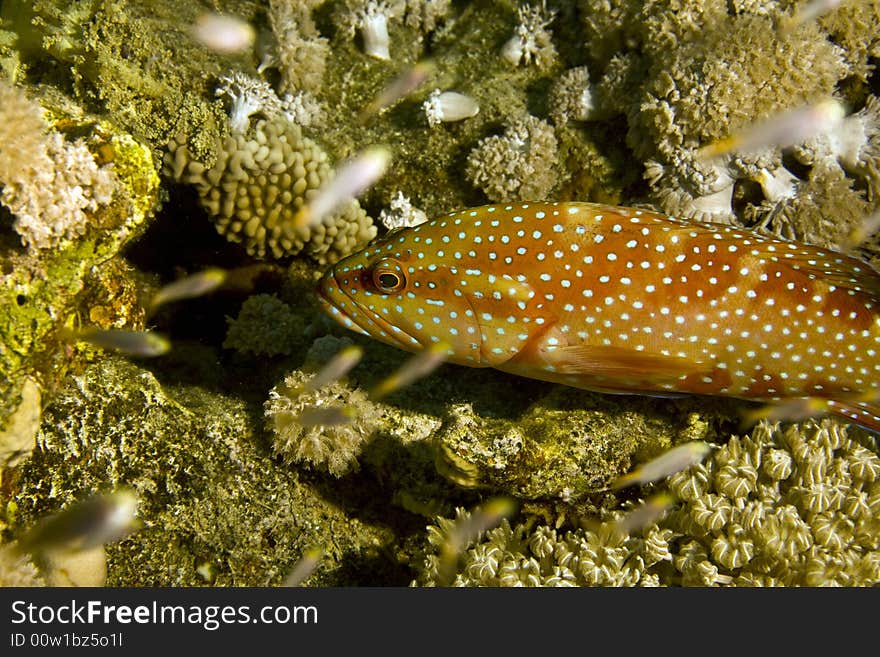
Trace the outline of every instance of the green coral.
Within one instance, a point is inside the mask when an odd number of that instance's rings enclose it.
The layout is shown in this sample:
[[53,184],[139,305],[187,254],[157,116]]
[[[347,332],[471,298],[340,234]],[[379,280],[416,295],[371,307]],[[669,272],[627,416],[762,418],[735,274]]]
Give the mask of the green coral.
[[242,305],[236,318],[227,318],[228,328],[223,346],[244,353],[273,356],[291,354],[297,346],[301,346],[302,336],[305,329],[305,322],[303,317],[292,310],[290,306],[273,294],[258,294],[248,297]]
[[[556,143],[511,192],[496,166],[502,193],[631,204],[650,197],[667,209],[743,222],[824,242],[835,241],[876,204],[877,166],[870,57],[877,57],[877,0],[845,4],[782,40],[775,28],[799,3],[769,0],[549,3],[548,11],[517,11],[518,1],[410,2],[389,29],[393,62],[365,56],[361,40],[334,26],[334,12],[343,2],[228,1],[223,10],[275,35],[275,49],[224,57],[195,42],[188,28],[199,11],[217,10],[208,2],[14,0],[0,7],[0,68],[49,110],[52,126],[69,141],[84,139],[97,163],[112,167],[121,190],[81,239],[34,259],[24,254],[11,228],[3,233],[0,338],[0,416],[7,420],[21,398],[34,398],[24,380],[40,384],[45,410],[38,449],[23,463],[17,455],[30,436],[15,428],[14,467],[3,471],[4,543],[68,500],[118,481],[138,487],[144,497],[144,530],[107,549],[109,584],[262,584],[279,582],[308,546],[322,545],[328,555],[310,583],[325,584],[435,582],[417,550],[425,517],[451,516],[456,506],[475,504],[485,490],[509,491],[530,500],[523,517],[488,533],[463,553],[459,584],[876,584],[876,458],[873,443],[857,430],[828,452],[825,423],[777,429],[729,443],[681,485],[683,502],[655,526],[625,538],[612,530],[637,494],[601,492],[613,478],[683,440],[706,439],[725,445],[734,406],[712,401],[600,396],[486,371],[444,367],[428,378],[389,396],[361,418],[371,429],[341,487],[324,464],[283,463],[265,426],[264,399],[286,371],[299,385],[315,370],[300,364],[313,337],[343,331],[322,320],[308,298],[318,263],[358,244],[326,232],[304,241],[314,249],[276,290],[267,276],[252,299],[230,325],[226,344],[240,353],[219,350],[230,291],[160,312],[150,321],[204,337],[199,347],[172,332],[173,351],[147,370],[56,339],[57,328],[87,322],[105,326],[144,325],[138,294],[148,240],[130,250],[135,268],[117,254],[145,229],[160,192],[155,163],[173,135],[186,134],[186,160],[214,172],[231,126],[215,87],[238,74],[284,94],[307,86],[325,112],[291,115],[302,124],[294,142],[319,144],[328,161],[341,161],[370,144],[390,144],[394,158],[385,177],[362,197],[356,225],[401,192],[431,216],[479,203],[484,195],[466,180],[467,155],[527,114]],[[819,94],[839,95],[865,128],[865,148],[835,154],[837,165],[795,148],[794,159],[776,150],[711,168],[694,162],[692,148]],[[157,229],[171,227],[180,251],[160,249],[149,262],[190,271],[196,262],[233,268],[246,256],[189,228],[207,219],[189,207],[186,192],[175,190]],[[403,354],[355,335],[366,356],[337,392],[345,399],[370,388],[406,359]],[[454,89],[475,98],[481,112],[467,121],[428,128],[420,105],[432,89]],[[385,87],[428,53],[436,64],[422,86],[375,115],[361,114]],[[530,16],[539,49],[512,66],[514,50],[504,49]],[[785,437],[791,431],[825,456],[825,467],[814,466]],[[256,245],[259,226],[232,216],[227,230]],[[38,582],[28,565],[3,563],[27,581]],[[599,520],[571,527],[564,522],[591,511]],[[266,201],[261,184],[236,199]],[[763,514],[761,530],[748,524],[752,512]],[[586,91],[597,111],[583,111]],[[207,307],[218,328],[202,322]]]

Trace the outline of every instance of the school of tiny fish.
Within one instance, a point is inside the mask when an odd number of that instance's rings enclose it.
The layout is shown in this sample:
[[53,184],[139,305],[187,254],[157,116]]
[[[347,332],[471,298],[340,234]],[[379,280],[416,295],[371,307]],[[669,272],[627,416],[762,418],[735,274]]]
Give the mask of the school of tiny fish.
[[826,400],[828,412],[880,432],[880,407],[869,396],[877,391],[880,366],[880,275],[865,262],[830,250],[752,233],[738,227],[686,221],[641,209],[575,202],[492,205],[458,211],[411,228],[398,230],[331,267],[318,284],[318,297],[327,312],[346,327],[407,351],[419,351],[443,341],[449,362],[476,367],[493,367],[510,373],[603,392],[670,395],[682,392],[773,402],[809,397]]

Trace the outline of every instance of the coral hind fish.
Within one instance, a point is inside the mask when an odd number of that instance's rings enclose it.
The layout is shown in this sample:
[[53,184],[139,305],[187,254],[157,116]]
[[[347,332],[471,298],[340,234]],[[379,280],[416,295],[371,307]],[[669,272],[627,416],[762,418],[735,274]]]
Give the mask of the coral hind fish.
[[396,231],[333,266],[318,284],[318,295],[328,313],[346,327],[411,352],[441,342],[448,344],[448,362],[477,367],[491,367],[524,376],[610,393],[661,394],[690,393],[775,402],[809,397],[827,399],[827,411],[880,432],[880,407],[873,401],[880,390],[880,274],[864,262],[830,250],[755,234],[737,227],[686,221],[641,209],[572,202],[491,205],[454,212],[415,227]]

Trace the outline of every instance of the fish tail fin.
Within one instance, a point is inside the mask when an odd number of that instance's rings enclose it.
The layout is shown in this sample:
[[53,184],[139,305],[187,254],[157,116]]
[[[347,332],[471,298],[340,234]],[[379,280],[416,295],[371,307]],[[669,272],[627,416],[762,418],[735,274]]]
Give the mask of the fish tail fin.
[[832,400],[828,400],[827,405],[828,413],[841,418],[849,422],[857,424],[875,433],[880,434],[880,404],[876,401],[862,401],[850,400],[844,401]]

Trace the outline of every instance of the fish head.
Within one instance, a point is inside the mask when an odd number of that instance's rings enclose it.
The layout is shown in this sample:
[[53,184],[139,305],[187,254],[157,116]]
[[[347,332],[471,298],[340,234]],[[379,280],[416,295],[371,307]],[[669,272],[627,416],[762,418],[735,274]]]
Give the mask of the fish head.
[[443,342],[449,347],[448,362],[480,367],[481,330],[468,298],[456,286],[456,266],[425,247],[417,227],[394,231],[361,251],[341,260],[327,270],[317,285],[317,296],[324,310],[334,319],[348,328],[403,350],[417,352],[435,343]]

